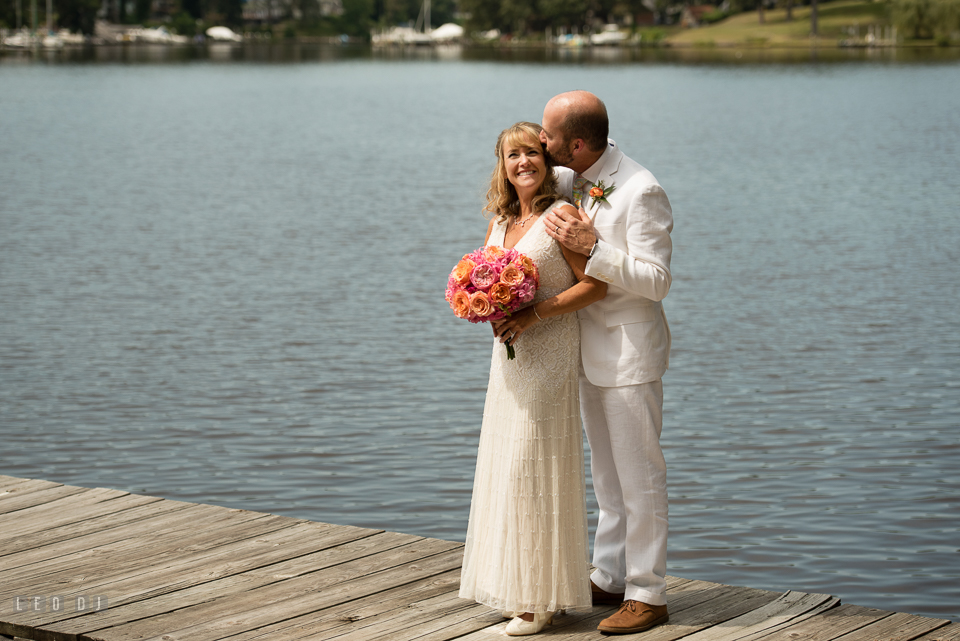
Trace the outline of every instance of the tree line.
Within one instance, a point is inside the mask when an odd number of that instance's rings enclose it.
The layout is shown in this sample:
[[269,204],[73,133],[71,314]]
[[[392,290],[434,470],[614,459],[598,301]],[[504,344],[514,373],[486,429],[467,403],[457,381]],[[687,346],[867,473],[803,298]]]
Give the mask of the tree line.
[[907,37],[919,40],[924,39],[935,39],[940,44],[949,44],[960,31],[960,0],[891,0],[891,21],[901,29]]
[[[179,34],[194,35],[205,22],[243,26],[242,0],[52,0],[52,23],[57,27],[84,34],[93,34],[97,18],[120,24],[164,23]],[[32,28],[31,0],[0,0],[0,27],[11,29],[21,26]],[[46,2],[40,0],[36,2],[37,27],[42,29],[46,22]]]
[[[341,10],[333,13],[321,11],[321,0],[281,0],[279,13],[272,13],[269,20],[244,23],[243,0],[53,0],[54,22],[58,27],[89,34],[93,32],[98,13],[109,21],[134,24],[165,23],[172,30],[184,35],[199,33],[206,25],[223,24],[242,30],[258,30],[271,36],[326,35],[344,34],[367,38],[371,31],[415,21],[420,13],[422,0],[340,0]],[[684,5],[684,0],[431,0],[432,26],[458,21],[471,33],[495,30],[518,37],[541,37],[547,30],[552,33],[597,30],[604,24],[613,23],[626,27],[650,24],[669,24],[677,20]],[[884,0],[887,4],[890,23],[898,26],[905,37],[917,39],[935,38],[948,41],[960,33],[960,0]],[[816,33],[816,0],[712,0],[718,7],[712,14],[712,21],[745,11],[758,11],[762,21],[763,9],[780,5],[790,9],[811,2],[813,11],[812,33]],[[13,29],[18,23],[29,25],[27,0],[0,0],[0,26]],[[38,3],[38,26],[45,23],[45,2]]]

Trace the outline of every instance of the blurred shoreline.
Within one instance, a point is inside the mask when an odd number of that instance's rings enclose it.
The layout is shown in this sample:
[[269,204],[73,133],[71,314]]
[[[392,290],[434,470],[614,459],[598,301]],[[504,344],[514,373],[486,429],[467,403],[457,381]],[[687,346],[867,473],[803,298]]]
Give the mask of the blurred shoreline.
[[392,45],[378,46],[348,38],[300,37],[293,39],[277,39],[246,37],[240,42],[207,41],[177,43],[111,41],[100,38],[90,38],[80,43],[64,44],[53,47],[0,47],[0,63],[27,63],[34,61],[49,63],[113,63],[117,62],[174,63],[193,61],[276,63],[312,62],[362,59],[514,62],[615,64],[632,63],[727,64],[756,63],[764,64],[876,62],[901,63],[939,63],[960,61],[960,47],[940,47],[927,44],[903,44],[880,47],[841,47],[835,42],[804,46],[789,44],[747,46],[729,45],[677,45],[643,46],[634,45],[566,47],[540,42],[516,42],[489,44]]

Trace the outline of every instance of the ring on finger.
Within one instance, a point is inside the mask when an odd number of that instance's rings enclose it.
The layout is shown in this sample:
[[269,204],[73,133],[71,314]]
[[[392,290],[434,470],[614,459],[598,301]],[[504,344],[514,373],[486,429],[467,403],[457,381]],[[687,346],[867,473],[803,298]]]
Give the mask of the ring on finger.
[[558,224],[556,227],[556,233],[559,233],[560,229]]

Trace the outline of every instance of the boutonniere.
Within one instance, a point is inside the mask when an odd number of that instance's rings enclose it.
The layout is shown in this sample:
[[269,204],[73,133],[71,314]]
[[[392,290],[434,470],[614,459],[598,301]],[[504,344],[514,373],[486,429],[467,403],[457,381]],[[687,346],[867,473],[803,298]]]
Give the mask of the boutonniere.
[[595,205],[598,202],[609,204],[606,197],[615,190],[615,185],[612,184],[608,187],[605,186],[603,180],[599,180],[597,184],[589,190],[589,196],[592,197],[591,206]]

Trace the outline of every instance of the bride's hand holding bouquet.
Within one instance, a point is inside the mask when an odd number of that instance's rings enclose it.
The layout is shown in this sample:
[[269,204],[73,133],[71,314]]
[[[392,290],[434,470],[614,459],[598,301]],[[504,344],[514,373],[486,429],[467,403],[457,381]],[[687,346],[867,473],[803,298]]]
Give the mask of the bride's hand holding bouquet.
[[509,348],[523,332],[541,320],[536,314],[535,305],[531,305],[517,311],[513,314],[500,320],[491,322],[494,334],[501,342],[507,344]]

